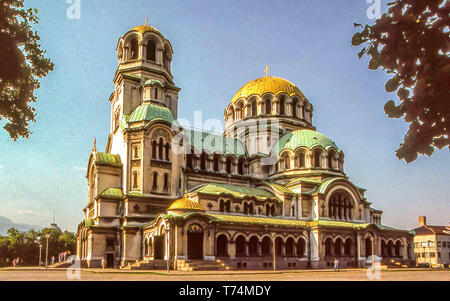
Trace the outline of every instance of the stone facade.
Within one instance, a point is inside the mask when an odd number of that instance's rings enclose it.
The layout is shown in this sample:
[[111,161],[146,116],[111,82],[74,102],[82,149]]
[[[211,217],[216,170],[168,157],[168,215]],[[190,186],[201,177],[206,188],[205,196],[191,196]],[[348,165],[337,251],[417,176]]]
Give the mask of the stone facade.
[[114,79],[115,89],[109,100],[111,105],[111,127],[105,152],[99,152],[94,143],[87,167],[88,201],[84,210],[85,218],[77,229],[77,254],[85,265],[92,267],[99,266],[102,258],[113,268],[141,261],[152,262],[169,260],[172,267],[185,260],[221,261],[232,268],[265,269],[280,268],[326,268],[338,257],[343,267],[363,266],[370,255],[375,254],[387,262],[397,261],[404,264],[413,261],[412,235],[407,231],[394,229],[381,224],[382,211],[374,209],[364,195],[365,190],[352,183],[344,171],[344,154],[331,139],[316,131],[313,125],[313,106],[296,86],[287,80],[267,75],[244,85],[225,108],[225,130],[223,135],[184,128],[177,123],[179,88],[175,86],[171,73],[172,45],[156,28],[145,25],[133,28],[120,38],[117,46],[118,66]]

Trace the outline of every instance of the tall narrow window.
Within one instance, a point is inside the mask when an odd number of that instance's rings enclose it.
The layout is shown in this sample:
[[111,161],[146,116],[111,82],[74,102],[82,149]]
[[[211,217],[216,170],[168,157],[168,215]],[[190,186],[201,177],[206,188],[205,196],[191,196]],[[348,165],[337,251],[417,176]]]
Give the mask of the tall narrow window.
[[292,108],[292,116],[295,118],[297,118],[297,103],[298,103],[296,98],[293,99]]
[[154,90],[154,92],[155,90],[154,95],[155,98],[153,98],[157,100],[158,98],[158,89],[156,86]]
[[164,182],[163,191],[166,192],[168,191],[169,187],[169,177],[168,173],[165,173],[164,176]]
[[187,168],[193,169],[191,168],[193,168],[192,159],[192,154],[187,154],[186,157],[186,164]]
[[280,103],[279,101],[280,109],[280,115],[285,115],[285,100],[284,96],[281,96]]
[[136,172],[134,172],[132,176],[132,183],[133,189],[139,188],[138,187],[138,173]]
[[157,172],[153,172],[153,177],[152,190],[155,191],[157,190],[158,182],[157,184],[158,180],[158,174]]
[[165,158],[166,160],[170,160],[170,156],[169,158],[170,152],[170,144],[171,143],[167,142],[165,148]]
[[285,156],[284,161],[284,169],[286,170],[290,169],[290,156],[286,155],[288,156]]
[[318,168],[321,167],[320,160],[321,152],[320,150],[316,150],[315,152],[314,150],[314,167]]
[[266,109],[265,107],[265,113],[266,115],[270,115],[272,110],[271,107],[272,107],[271,100],[269,99],[267,99],[265,105]]
[[232,159],[231,157],[227,157],[226,162],[226,171],[229,175],[232,171]]
[[156,44],[153,40],[149,40],[147,43],[147,54],[146,58],[147,60],[156,61]]
[[204,171],[205,169],[206,171],[206,162],[207,158],[205,153],[202,153],[201,157],[200,168],[200,169]]
[[131,60],[139,58],[138,57],[138,43],[137,39],[132,39],[130,43],[130,58]]
[[251,104],[251,109],[252,115],[253,117],[257,115],[257,102],[255,101],[254,100]]
[[160,138],[159,140],[158,151],[159,159],[163,159],[163,147],[164,143],[163,142],[163,138]]
[[152,143],[152,159],[156,159],[157,157],[157,144],[156,140],[153,140]]
[[305,155],[304,153],[300,153],[299,158],[299,167],[301,167],[301,168],[305,167]]
[[213,170],[216,172],[220,171],[219,170],[219,155],[215,154],[217,155],[214,155]]

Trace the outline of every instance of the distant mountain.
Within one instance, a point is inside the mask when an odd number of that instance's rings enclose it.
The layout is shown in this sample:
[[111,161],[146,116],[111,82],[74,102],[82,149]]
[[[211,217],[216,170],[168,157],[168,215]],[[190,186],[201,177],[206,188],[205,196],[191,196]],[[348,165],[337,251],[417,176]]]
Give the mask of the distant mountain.
[[27,231],[31,229],[32,228],[36,230],[40,230],[43,228],[35,225],[26,224],[22,224],[14,223],[13,221],[6,217],[2,216],[0,216],[0,235],[4,235],[6,234],[8,229],[13,228],[14,228],[20,231]]

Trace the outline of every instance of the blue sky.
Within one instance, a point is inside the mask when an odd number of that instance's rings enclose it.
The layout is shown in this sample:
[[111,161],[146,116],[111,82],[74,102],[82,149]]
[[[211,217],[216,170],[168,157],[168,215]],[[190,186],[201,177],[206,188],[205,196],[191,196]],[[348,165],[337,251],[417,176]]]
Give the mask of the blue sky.
[[192,120],[195,109],[203,109],[203,118],[223,118],[223,110],[236,91],[248,81],[263,76],[266,63],[270,65],[270,74],[288,79],[296,84],[315,107],[313,122],[319,131],[332,138],[345,153],[345,170],[350,179],[367,190],[366,196],[375,207],[384,211],[383,224],[408,229],[416,227],[418,215],[427,215],[431,224],[448,224],[450,209],[450,193],[449,176],[450,154],[448,150],[436,151],[432,158],[420,157],[409,165],[397,159],[394,152],[402,141],[408,126],[401,120],[387,119],[383,109],[385,101],[395,96],[385,94],[384,83],[388,77],[381,71],[368,71],[366,59],[357,60],[358,49],[351,46],[351,37],[354,31],[352,23],[372,23],[365,13],[369,5],[365,0],[339,1],[255,1],[219,1],[81,0],[81,19],[67,19],[66,11],[69,6],[64,0],[27,0],[25,5],[38,8],[41,21],[35,28],[39,33],[43,47],[55,65],[55,70],[43,80],[37,94],[37,121],[30,127],[33,133],[30,138],[13,142],[5,131],[0,131],[0,186],[1,214],[15,221],[45,226],[51,222],[52,212],[56,210],[56,221],[62,228],[74,231],[82,218],[82,209],[87,201],[87,185],[85,171],[94,136],[99,149],[104,149],[109,131],[109,96],[113,89],[112,79],[117,65],[115,49],[118,38],[130,28],[144,23],[145,17],[170,40],[174,48],[172,69],[176,85],[180,87],[179,117]]

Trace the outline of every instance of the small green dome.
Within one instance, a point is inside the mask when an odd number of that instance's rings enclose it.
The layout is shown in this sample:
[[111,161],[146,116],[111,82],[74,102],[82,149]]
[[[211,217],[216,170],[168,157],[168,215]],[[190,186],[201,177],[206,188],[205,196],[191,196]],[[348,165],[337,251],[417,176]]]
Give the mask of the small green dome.
[[307,129],[297,130],[286,134],[281,137],[273,147],[272,153],[281,153],[283,150],[288,149],[294,151],[300,147],[304,147],[310,149],[310,150],[316,146],[320,146],[326,150],[333,148],[339,151],[339,149],[336,145],[331,139],[324,135],[316,131]]
[[164,120],[170,123],[173,123],[175,119],[173,115],[169,109],[161,105],[151,103],[147,102],[144,102],[135,109],[132,113],[128,121],[128,122],[151,121],[157,119]]

